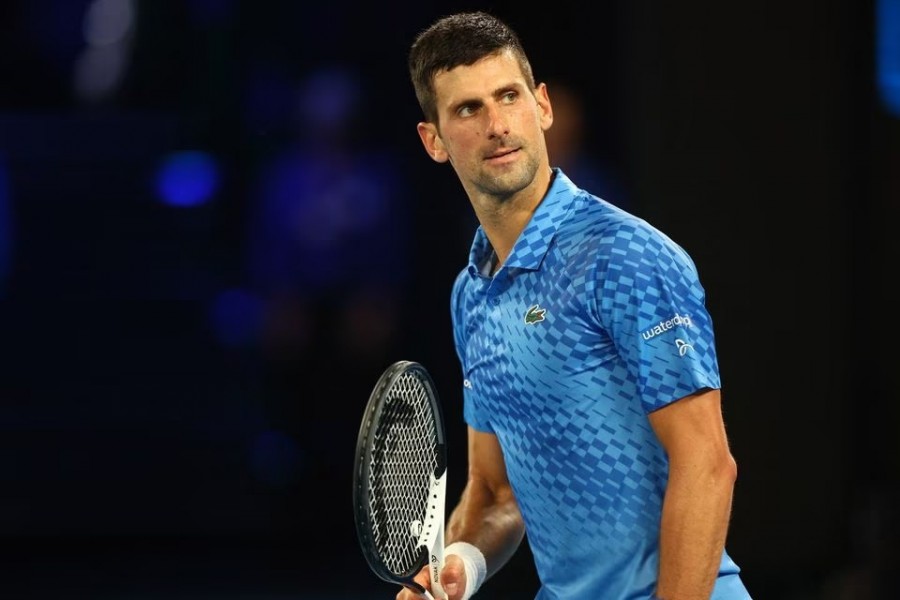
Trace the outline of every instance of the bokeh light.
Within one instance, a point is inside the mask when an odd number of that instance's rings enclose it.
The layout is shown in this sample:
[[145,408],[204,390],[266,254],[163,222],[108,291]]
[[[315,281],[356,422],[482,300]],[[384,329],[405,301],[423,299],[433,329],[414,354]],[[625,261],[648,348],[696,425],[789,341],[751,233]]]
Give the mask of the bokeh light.
[[879,0],[877,10],[877,22],[876,26],[877,36],[877,84],[881,101],[888,112],[894,116],[900,118],[900,0]]
[[209,202],[218,189],[220,181],[219,168],[215,159],[208,153],[201,151],[180,151],[171,154],[164,159],[157,174],[157,192],[160,199],[170,205],[180,207],[189,207],[201,205]]

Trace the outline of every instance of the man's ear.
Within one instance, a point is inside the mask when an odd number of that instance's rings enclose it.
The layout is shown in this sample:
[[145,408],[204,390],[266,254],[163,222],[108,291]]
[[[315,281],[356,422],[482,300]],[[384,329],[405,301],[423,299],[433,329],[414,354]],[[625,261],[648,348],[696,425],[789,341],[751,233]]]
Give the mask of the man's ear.
[[546,131],[549,130],[553,122],[553,112],[546,83],[540,83],[535,90],[535,98],[540,109],[540,123],[542,130]]
[[449,157],[435,125],[428,122],[421,122],[417,124],[417,130],[423,145],[427,153],[435,162],[442,163],[447,162]]

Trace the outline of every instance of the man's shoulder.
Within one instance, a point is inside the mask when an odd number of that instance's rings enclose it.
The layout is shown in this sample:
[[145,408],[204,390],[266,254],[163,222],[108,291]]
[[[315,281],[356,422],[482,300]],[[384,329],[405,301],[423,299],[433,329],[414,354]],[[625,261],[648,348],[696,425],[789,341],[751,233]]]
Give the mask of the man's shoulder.
[[597,265],[622,271],[630,271],[642,265],[660,263],[670,264],[674,260],[681,264],[690,263],[690,258],[684,249],[663,231],[646,220],[583,190],[572,201],[570,211],[558,230],[556,244],[559,250],[568,255],[593,256]]
[[648,238],[660,236],[661,232],[643,219],[585,190],[580,190],[572,199],[568,213],[559,230],[560,236],[571,241],[592,240],[613,243],[618,239],[628,240],[635,236]]

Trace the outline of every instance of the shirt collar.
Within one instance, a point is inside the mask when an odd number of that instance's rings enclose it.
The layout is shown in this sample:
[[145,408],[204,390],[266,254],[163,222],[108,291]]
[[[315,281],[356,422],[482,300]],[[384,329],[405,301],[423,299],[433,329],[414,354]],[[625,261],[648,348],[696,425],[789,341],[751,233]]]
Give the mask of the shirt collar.
[[[579,190],[560,168],[553,168],[554,176],[550,187],[516,242],[504,266],[532,270],[538,270],[560,225],[569,211],[573,200]],[[468,271],[473,277],[478,275],[481,267],[492,257],[493,249],[483,229],[480,225],[476,231],[475,238],[470,249]]]

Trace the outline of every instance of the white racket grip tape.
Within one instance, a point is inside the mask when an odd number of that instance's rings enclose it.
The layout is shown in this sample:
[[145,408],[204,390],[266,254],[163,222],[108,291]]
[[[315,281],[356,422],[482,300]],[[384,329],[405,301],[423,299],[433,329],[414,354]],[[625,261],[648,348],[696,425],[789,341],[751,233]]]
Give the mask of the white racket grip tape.
[[478,590],[486,579],[487,571],[485,558],[482,552],[475,546],[467,542],[457,541],[444,548],[444,555],[454,554],[461,558],[464,564],[467,579],[466,588],[461,600],[467,600],[473,596]]
[[446,600],[447,596],[440,584],[439,577],[444,564],[444,541],[445,505],[447,481],[446,470],[438,478],[432,475],[430,484],[428,504],[422,534],[418,543],[427,547],[429,555],[429,572],[431,580],[431,594],[424,597],[440,600]]

